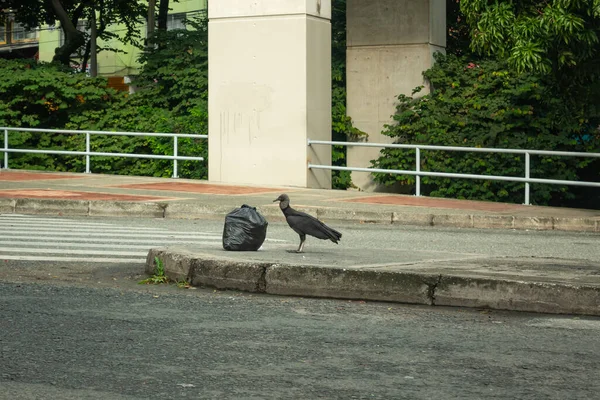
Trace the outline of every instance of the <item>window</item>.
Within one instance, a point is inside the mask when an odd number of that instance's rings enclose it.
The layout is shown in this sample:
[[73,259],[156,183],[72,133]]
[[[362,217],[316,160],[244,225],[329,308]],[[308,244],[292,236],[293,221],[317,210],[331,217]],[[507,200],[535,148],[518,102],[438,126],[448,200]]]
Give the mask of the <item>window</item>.
[[[176,14],[168,14],[167,17],[167,30],[173,30],[180,29],[185,30],[186,28],[184,21],[187,17],[186,13],[178,13]],[[146,25],[146,38],[148,38],[149,37],[148,32],[148,25]]]
[[1,24],[0,25],[0,44],[5,44],[7,43],[6,26]]
[[12,28],[12,34],[11,39],[12,43],[25,42],[36,41],[38,38],[39,29],[35,29],[29,30],[25,28],[25,26],[19,23],[13,23]]
[[184,21],[186,18],[186,13],[180,13],[176,14],[169,14],[167,17],[167,30],[183,29],[187,29],[186,28]]

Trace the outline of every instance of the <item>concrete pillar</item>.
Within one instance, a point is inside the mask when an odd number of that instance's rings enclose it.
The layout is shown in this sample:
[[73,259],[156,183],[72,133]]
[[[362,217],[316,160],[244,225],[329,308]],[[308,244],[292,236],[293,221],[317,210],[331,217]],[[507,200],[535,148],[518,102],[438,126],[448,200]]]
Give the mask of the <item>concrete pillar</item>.
[[[390,143],[393,139],[380,134],[386,124],[391,123],[399,94],[410,95],[415,87],[426,84],[421,72],[430,68],[434,62],[433,52],[444,51],[446,43],[446,0],[347,0],[347,112],[352,118],[356,127],[369,134],[368,141],[376,143]],[[348,148],[347,160],[348,166],[361,167],[369,167],[371,160],[378,158],[380,149],[360,147]],[[363,190],[370,191],[384,190],[372,181],[370,174],[363,172],[352,172],[353,183]]]
[[331,165],[331,149],[328,145],[308,148],[307,139],[331,140],[331,0],[220,0],[208,2],[209,20],[209,180],[214,182],[331,188],[331,172],[324,170],[307,171],[307,163]]

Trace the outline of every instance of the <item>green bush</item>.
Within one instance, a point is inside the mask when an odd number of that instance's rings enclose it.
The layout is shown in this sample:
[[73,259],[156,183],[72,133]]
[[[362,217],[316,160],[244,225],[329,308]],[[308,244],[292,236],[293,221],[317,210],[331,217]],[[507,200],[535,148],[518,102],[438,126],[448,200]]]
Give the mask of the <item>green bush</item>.
[[[600,140],[597,128],[600,124],[600,115],[592,102],[585,101],[585,97],[576,102],[561,96],[561,92],[550,78],[542,78],[532,74],[518,74],[508,69],[505,62],[490,60],[470,61],[463,57],[438,55],[434,67],[424,73],[432,88],[432,93],[419,97],[400,95],[394,122],[386,127],[383,133],[400,143],[470,147],[485,147],[571,151],[598,151]],[[421,151],[421,170],[427,171],[524,177],[524,155],[451,152],[444,151]],[[524,203],[524,184],[511,182],[423,177],[424,193],[431,196]],[[548,156],[531,156],[531,177],[565,180],[576,180],[586,167],[589,174],[592,159]],[[531,184],[531,200],[533,204],[556,204],[574,198],[574,191],[565,186]],[[372,162],[375,168],[415,170],[415,150],[384,149],[380,158]],[[415,183],[415,176],[374,173],[375,181],[386,184],[411,185]],[[413,94],[419,94],[422,88],[417,88]],[[594,177],[599,178],[597,168]]]
[[[123,96],[107,86],[106,78],[91,78],[75,73],[56,64],[44,63],[37,63],[33,60],[0,60],[0,126],[57,129],[65,128],[72,117],[91,111],[101,114],[108,112],[114,102],[118,102]],[[11,132],[8,137],[11,147],[28,149],[85,150],[85,139],[81,136],[67,134],[45,133]],[[11,168],[42,169],[63,171],[82,170],[74,167],[82,157],[46,155],[40,154],[19,154],[11,153],[9,159]]]
[[[156,132],[208,134],[208,31],[207,20],[205,18],[187,22],[194,29],[188,30],[157,31],[150,41],[150,45],[140,59],[144,66],[134,82],[137,92],[115,103],[107,113],[90,110],[72,118],[70,125],[78,129],[111,130],[143,132]],[[173,175],[173,162],[169,160],[158,160],[105,157],[94,157],[92,163],[94,172],[133,175],[147,175],[166,178]],[[143,154],[173,155],[173,139],[157,137],[98,136],[91,142],[92,150],[115,152],[119,151]],[[179,155],[208,157],[207,139],[179,138],[178,143]],[[185,178],[207,179],[207,162],[179,161],[178,176]]]

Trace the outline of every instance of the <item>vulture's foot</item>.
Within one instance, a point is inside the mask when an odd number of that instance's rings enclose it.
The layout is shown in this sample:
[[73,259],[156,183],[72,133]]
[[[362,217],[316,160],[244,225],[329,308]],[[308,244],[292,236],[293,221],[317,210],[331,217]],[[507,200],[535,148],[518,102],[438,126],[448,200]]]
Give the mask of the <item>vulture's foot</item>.
[[287,250],[288,253],[294,253],[299,254],[303,252],[299,250],[298,250]]

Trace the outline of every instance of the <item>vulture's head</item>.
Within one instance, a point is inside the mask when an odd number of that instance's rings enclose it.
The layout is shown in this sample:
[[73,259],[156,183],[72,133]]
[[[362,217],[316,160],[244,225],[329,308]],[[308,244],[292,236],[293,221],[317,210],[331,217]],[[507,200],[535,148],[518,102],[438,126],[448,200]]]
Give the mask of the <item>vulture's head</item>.
[[290,199],[289,201],[289,196],[286,194],[281,194],[278,198],[273,201],[274,202],[280,202],[280,208],[283,209],[287,208],[289,205]]

